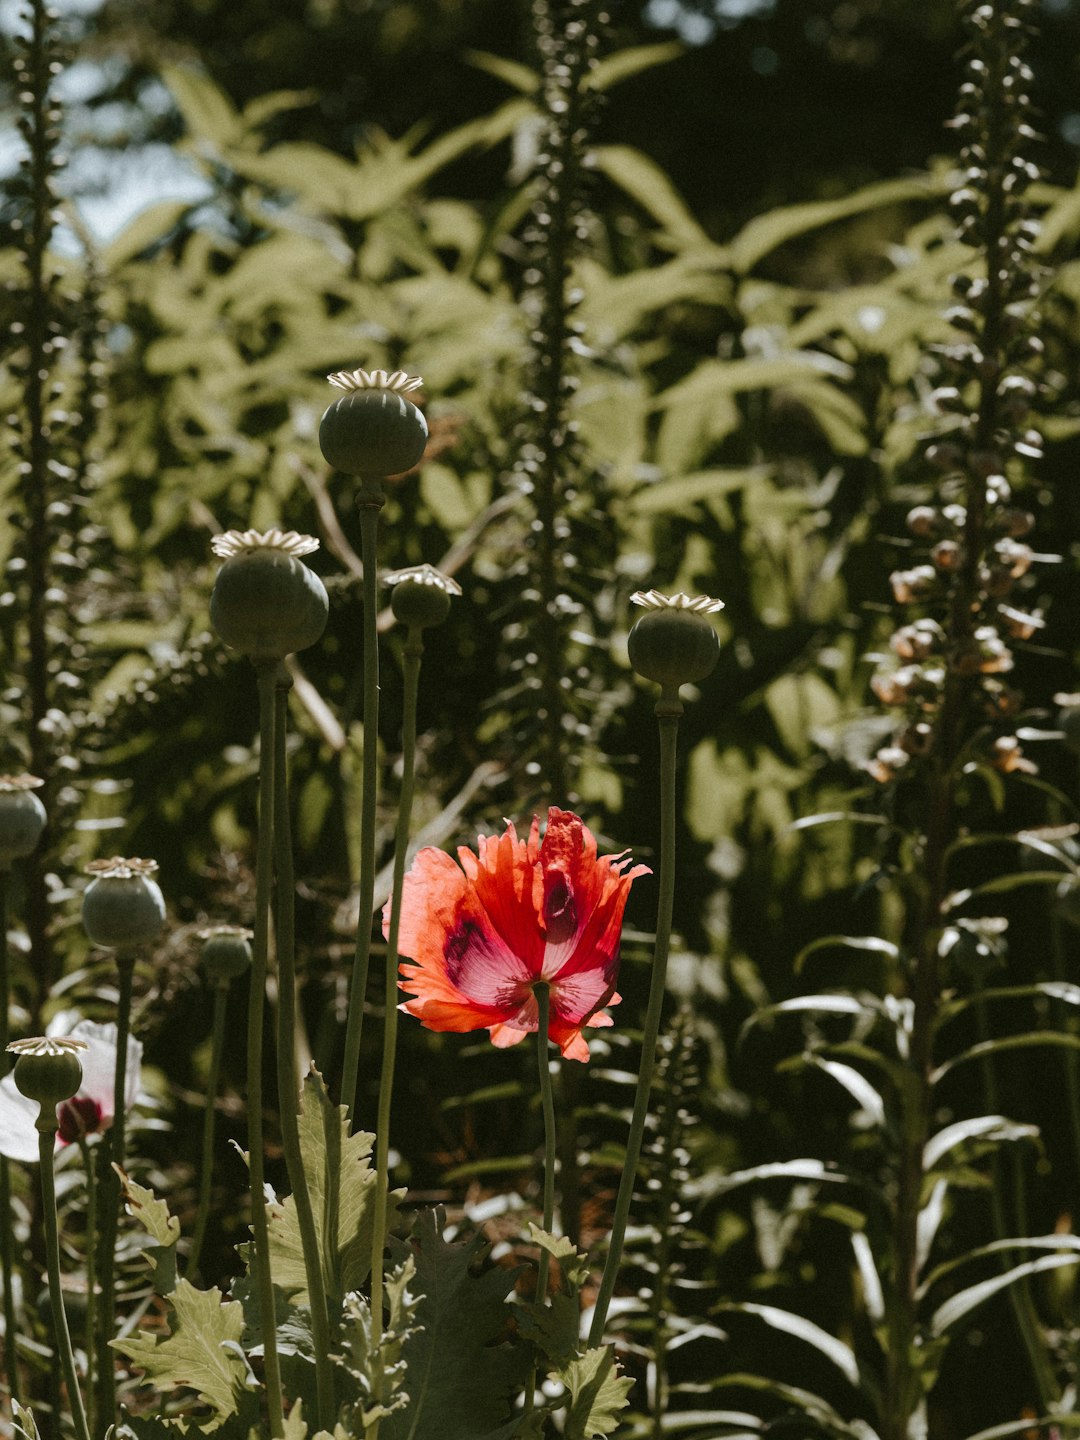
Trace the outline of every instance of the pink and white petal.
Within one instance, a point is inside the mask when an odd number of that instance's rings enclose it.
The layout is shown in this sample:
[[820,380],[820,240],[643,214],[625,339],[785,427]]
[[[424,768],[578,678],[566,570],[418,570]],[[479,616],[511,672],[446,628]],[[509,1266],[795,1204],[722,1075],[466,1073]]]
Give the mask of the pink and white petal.
[[0,1153],[10,1159],[25,1163],[36,1162],[39,1158],[38,1133],[35,1123],[39,1112],[38,1103],[25,1097],[18,1091],[12,1076],[8,1074],[0,1082]]
[[564,1039],[559,1042],[562,1055],[566,1058],[585,1063],[589,1061],[590,1055],[589,1048],[580,1031],[576,1030],[571,1033]]
[[[83,1079],[77,1094],[95,1101],[100,1107],[103,1121],[111,1121],[114,1111],[114,1085],[118,1032],[116,1023],[99,1024],[89,1020],[81,1020],[70,1031],[71,1036],[86,1041],[87,1048],[79,1054],[83,1071]],[[143,1046],[134,1037],[128,1036],[125,1078],[125,1111],[130,1111],[137,1101],[140,1087]]]
[[518,1029],[507,1023],[500,1023],[489,1027],[489,1033],[492,1043],[499,1048],[508,1048],[519,1043],[526,1038],[529,1032],[526,1030]]

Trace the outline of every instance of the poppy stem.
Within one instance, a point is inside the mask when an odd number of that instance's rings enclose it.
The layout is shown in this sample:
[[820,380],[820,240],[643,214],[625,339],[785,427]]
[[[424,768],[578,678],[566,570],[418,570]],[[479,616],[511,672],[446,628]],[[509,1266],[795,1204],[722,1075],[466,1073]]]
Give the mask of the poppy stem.
[[369,975],[376,862],[375,833],[378,791],[379,665],[377,618],[378,594],[377,563],[378,517],[384,499],[380,484],[363,481],[360,502],[361,555],[363,571],[363,739],[358,920],[353,968],[350,982],[341,1092],[341,1100],[353,1115],[355,1111],[361,1035]]
[[252,1200],[253,1273],[258,1301],[259,1323],[264,1352],[264,1372],[271,1437],[284,1436],[284,1418],[273,1287],[270,1267],[263,1131],[263,1033],[273,871],[274,797],[274,664],[257,665],[260,717],[258,832],[256,863],[256,911],[254,921],[247,1035],[247,1098],[249,1165]]
[[[9,1395],[12,1402],[21,1400],[16,1342],[17,1330],[13,1285],[13,1227],[10,1196],[10,1171],[8,1158],[0,1155],[0,1282],[3,1286],[4,1340],[4,1372],[8,1380]],[[0,864],[0,1055],[5,1055],[9,1036],[9,983],[7,929],[7,895],[9,866]]]
[[[389,1196],[389,1134],[398,1027],[398,937],[414,790],[418,684],[423,647],[421,627],[409,626],[403,656],[402,778],[397,821],[385,975],[386,987],[385,1022],[376,1129],[376,1185],[371,1267],[372,1363],[381,1370],[380,1349],[383,1331],[384,1256]],[[379,1421],[375,1420],[368,1440],[377,1440]]]
[[113,1115],[110,1130],[102,1143],[106,1145],[108,1166],[102,1171],[101,1256],[101,1299],[97,1373],[97,1413],[106,1429],[117,1423],[115,1356],[109,1344],[115,1332],[116,1303],[115,1288],[116,1250],[121,1199],[121,1182],[116,1167],[123,1168],[126,1144],[126,1124],[127,1053],[130,1030],[135,957],[132,952],[120,950],[115,957],[118,975],[117,1034],[113,1092]]
[[[543,1209],[542,1228],[546,1234],[551,1234],[554,1219],[555,1172],[557,1145],[556,1122],[549,1056],[550,992],[547,982],[538,982],[533,988],[538,1012],[537,1043],[538,1068],[544,1121],[544,1142]],[[538,1262],[535,1296],[535,1304],[542,1305],[546,1304],[550,1261],[549,1251],[541,1246]],[[531,1367],[524,1397],[524,1414],[531,1414],[535,1403],[537,1368],[535,1361]]]
[[77,1440],[90,1440],[85,1408],[76,1373],[74,1357],[61,1284],[60,1253],[53,1164],[57,1130],[53,1129],[39,1129],[39,1153],[49,1292],[56,1346],[68,1397],[72,1420]]
[[665,993],[675,885],[676,772],[678,721],[684,711],[676,688],[664,687],[654,710],[659,723],[661,822],[658,914],[650,990],[643,1035],[642,1056],[631,1123],[604,1268],[589,1335],[589,1346],[596,1347],[602,1343],[607,1317],[618,1274],[649,1109],[660,1022]]
[[204,1112],[200,1167],[199,1195],[194,1235],[186,1269],[191,1276],[197,1273],[209,1217],[212,1183],[215,1123],[215,1104],[218,1091],[223,1053],[228,981],[215,984],[213,1007],[211,1053]]
[[97,1238],[97,1187],[95,1169],[96,1159],[85,1135],[80,1135],[78,1141],[84,1168],[86,1192],[85,1244],[86,1260],[86,1307],[85,1330],[86,1374],[86,1400],[89,1432],[95,1435],[95,1351],[98,1341],[100,1313],[97,1301],[97,1271],[96,1260]]
[[288,696],[293,680],[284,665],[278,665],[274,672],[274,855],[276,875],[276,940],[278,971],[278,996],[277,1065],[279,1105],[283,1147],[298,1222],[309,1301],[316,1374],[318,1429],[332,1431],[336,1421],[330,1320],[319,1240],[301,1146],[297,1111],[300,1089],[296,1051],[295,884],[289,807],[286,740]]

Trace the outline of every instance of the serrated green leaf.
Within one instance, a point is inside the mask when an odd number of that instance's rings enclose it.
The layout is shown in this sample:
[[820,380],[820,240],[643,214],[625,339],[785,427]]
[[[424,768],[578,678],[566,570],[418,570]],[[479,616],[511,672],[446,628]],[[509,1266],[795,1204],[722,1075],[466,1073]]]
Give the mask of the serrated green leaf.
[[240,1343],[244,1326],[242,1307],[238,1301],[227,1302],[219,1289],[200,1291],[183,1279],[168,1297],[170,1308],[170,1333],[165,1337],[143,1333],[133,1338],[112,1340],[110,1344],[144,1372],[147,1381],[165,1392],[181,1387],[195,1390],[199,1401],[214,1412],[209,1420],[199,1419],[203,1429],[210,1433],[242,1409],[256,1385]]
[[40,1440],[39,1433],[32,1411],[22,1406],[17,1399],[12,1398],[11,1402],[13,1415],[16,1422],[14,1428],[27,1440]]
[[441,1233],[442,1217],[438,1212],[424,1211],[418,1216],[414,1232],[416,1272],[415,1285],[422,1298],[415,1311],[415,1329],[404,1344],[403,1357],[409,1376],[410,1403],[407,1409],[393,1412],[381,1422],[381,1440],[494,1440],[510,1416],[512,1391],[524,1378],[528,1350],[501,1342],[510,1312],[505,1300],[513,1285],[516,1272],[495,1268],[477,1271],[487,1251],[487,1243],[480,1234],[463,1241],[446,1242]]
[[[336,1216],[336,1245],[321,1257],[329,1303],[340,1305],[346,1293],[360,1289],[369,1274],[373,1239],[375,1175],[369,1164],[373,1137],[361,1131],[352,1135],[346,1107],[332,1105],[322,1076],[313,1070],[305,1077],[299,1117],[300,1144],[317,1234],[322,1238],[332,1232],[332,1216]],[[269,1250],[273,1281],[292,1305],[307,1306],[307,1284],[299,1224],[292,1196],[269,1207]],[[386,1229],[393,1228],[402,1191],[391,1191]]]
[[138,1184],[125,1173],[120,1171],[122,1187],[128,1213],[138,1222],[157,1245],[164,1247],[174,1246],[180,1238],[181,1229],[179,1220],[172,1216],[165,1201],[154,1195],[153,1191]]
[[370,1426],[409,1405],[409,1396],[405,1388],[407,1365],[403,1358],[404,1344],[416,1330],[412,1323],[419,1300],[408,1292],[415,1273],[415,1260],[409,1254],[401,1265],[387,1274],[384,1281],[387,1312],[377,1345],[374,1336],[370,1303],[366,1297],[354,1292],[346,1298],[340,1364],[351,1374],[361,1393],[353,1413],[353,1423],[359,1427],[358,1433],[366,1433]]
[[630,1378],[620,1376],[616,1368],[613,1347],[605,1346],[587,1351],[558,1373],[558,1377],[568,1389],[570,1397],[563,1433],[567,1440],[588,1440],[592,1437],[610,1435],[619,1423],[619,1415],[625,1409],[633,1382]]

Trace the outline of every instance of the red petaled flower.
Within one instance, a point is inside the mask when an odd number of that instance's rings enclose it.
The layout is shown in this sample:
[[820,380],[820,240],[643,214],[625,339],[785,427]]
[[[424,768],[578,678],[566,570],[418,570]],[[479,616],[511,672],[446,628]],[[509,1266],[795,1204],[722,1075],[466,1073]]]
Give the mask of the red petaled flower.
[[[586,1061],[590,1052],[581,1030],[612,1024],[603,1007],[615,1003],[622,917],[632,880],[651,871],[624,855],[599,857],[595,838],[577,815],[552,807],[542,842],[538,817],[534,817],[527,841],[519,838],[512,822],[499,837],[479,837],[476,855],[465,846],[458,849],[459,866],[446,852],[430,847],[420,851],[404,881],[398,949],[415,963],[401,965],[402,987],[412,997],[402,1007],[432,1030],[461,1032],[486,1027],[497,1047],[511,1046],[539,1027],[534,985],[543,980],[550,986],[550,1036],[570,1058]],[[389,929],[389,902],[384,911],[384,932]]]

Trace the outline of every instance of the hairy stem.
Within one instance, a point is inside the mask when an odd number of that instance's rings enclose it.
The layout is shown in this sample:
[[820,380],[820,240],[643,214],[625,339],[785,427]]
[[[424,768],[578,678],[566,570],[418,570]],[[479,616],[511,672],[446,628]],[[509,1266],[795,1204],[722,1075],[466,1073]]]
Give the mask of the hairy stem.
[[188,1259],[188,1271],[194,1276],[197,1272],[209,1217],[212,1185],[215,1124],[215,1108],[223,1055],[228,986],[227,982],[215,985],[213,1005],[211,1053],[203,1121],[198,1206],[193,1240]]
[[379,669],[377,616],[378,596],[377,561],[378,517],[384,498],[378,481],[364,481],[360,499],[361,556],[363,567],[363,650],[364,684],[362,788],[360,846],[359,908],[355,952],[349,992],[341,1097],[351,1114],[355,1114],[363,1017],[369,975],[376,862],[375,835],[378,792]]
[[284,1153],[299,1226],[309,1301],[316,1374],[318,1428],[332,1431],[336,1420],[330,1320],[318,1232],[300,1142],[297,1108],[300,1090],[296,1053],[295,887],[290,821],[286,741],[288,697],[293,681],[284,664],[274,671],[274,850],[276,877],[276,932],[278,971],[278,1020],[277,1065],[280,1118]]
[[77,1440],[91,1440],[82,1394],[78,1382],[61,1281],[60,1254],[54,1174],[55,1129],[40,1129],[39,1134],[39,1151],[49,1293],[56,1345]]
[[247,1091],[249,1164],[252,1199],[253,1268],[264,1351],[264,1371],[271,1437],[284,1436],[284,1417],[273,1286],[270,1265],[263,1129],[263,1033],[273,876],[274,798],[274,665],[257,666],[260,719],[260,745],[256,899],[247,1034]]
[[95,1166],[96,1158],[84,1135],[78,1141],[84,1168],[86,1194],[85,1239],[86,1263],[86,1294],[85,1343],[87,1372],[86,1379],[86,1399],[89,1431],[93,1436],[96,1432],[95,1357],[101,1321],[97,1290],[97,1264],[96,1259],[98,1210]]
[[[415,776],[416,720],[419,675],[423,646],[421,629],[410,626],[403,654],[403,701],[402,778],[397,823],[385,976],[386,992],[385,1023],[376,1130],[376,1187],[371,1266],[371,1305],[374,1363],[379,1366],[383,1319],[384,1258],[389,1192],[389,1135],[396,1052],[398,1017],[398,942],[403,886],[409,838]],[[377,1440],[379,1425],[376,1418],[369,1439]]]
[[675,888],[676,769],[678,723],[683,709],[676,692],[663,692],[655,709],[659,725],[661,818],[658,916],[651,981],[643,1038],[641,1063],[624,1165],[619,1186],[608,1249],[590,1331],[589,1344],[594,1347],[602,1343],[607,1316],[618,1275],[648,1114],[662,1008],[664,1000]]

